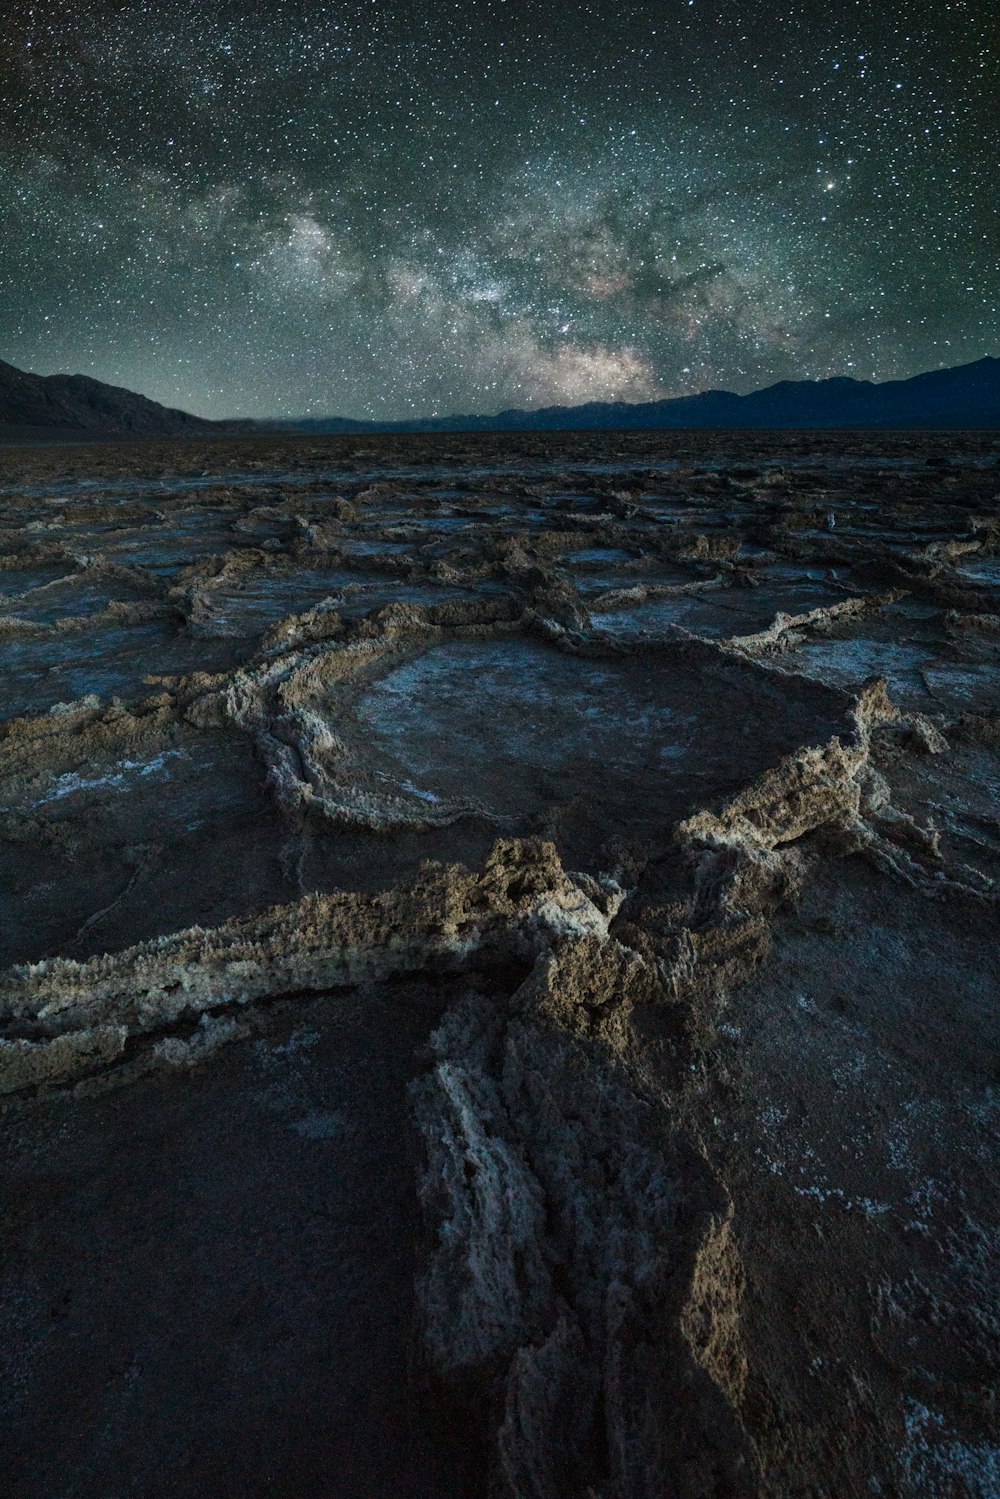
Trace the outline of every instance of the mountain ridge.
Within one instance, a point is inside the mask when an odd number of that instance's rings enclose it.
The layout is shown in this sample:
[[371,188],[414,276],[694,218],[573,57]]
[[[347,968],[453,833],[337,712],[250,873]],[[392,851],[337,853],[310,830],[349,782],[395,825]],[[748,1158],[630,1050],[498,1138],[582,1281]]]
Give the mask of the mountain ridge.
[[56,374],[48,376],[35,375],[0,360],[0,438],[77,437],[204,435],[233,426],[200,418],[179,409],[166,407],[126,388],[114,386],[83,375]]
[[651,402],[592,402],[571,406],[556,405],[530,410],[508,408],[492,416],[465,414],[384,422],[337,418],[304,418],[275,423],[282,429],[318,433],[580,430],[722,428],[919,427],[1000,427],[1000,358],[986,356],[969,364],[921,373],[903,380],[876,382],[840,375],[819,381],[784,380],[742,396],[722,388]]
[[875,382],[840,375],[817,381],[783,380],[744,395],[722,389],[650,402],[589,402],[573,406],[553,405],[532,410],[509,408],[493,415],[468,414],[383,421],[335,417],[262,420],[210,420],[155,402],[140,394],[81,375],[34,375],[0,360],[0,441],[58,438],[91,439],[166,436],[202,436],[274,431],[320,435],[350,434],[571,430],[796,429],[1000,428],[1000,358],[988,356],[963,365],[920,373],[903,380]]

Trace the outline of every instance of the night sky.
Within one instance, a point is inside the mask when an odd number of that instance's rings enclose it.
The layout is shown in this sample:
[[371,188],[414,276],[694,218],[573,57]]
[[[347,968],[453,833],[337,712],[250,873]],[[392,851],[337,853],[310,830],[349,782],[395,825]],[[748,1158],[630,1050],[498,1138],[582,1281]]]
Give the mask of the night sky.
[[661,3],[300,3],[58,3],[2,5],[0,35],[0,357],[35,372],[83,372],[208,416],[333,414],[383,418],[606,399],[642,400],[721,386],[743,392],[778,379],[847,374],[884,380],[1000,352],[1000,7],[995,0],[873,1],[665,0]]

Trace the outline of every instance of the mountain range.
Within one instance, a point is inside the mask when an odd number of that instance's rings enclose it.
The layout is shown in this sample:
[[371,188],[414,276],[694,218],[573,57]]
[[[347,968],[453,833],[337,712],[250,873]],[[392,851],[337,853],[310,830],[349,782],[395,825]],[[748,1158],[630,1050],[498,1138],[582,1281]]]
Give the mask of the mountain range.
[[272,430],[320,434],[633,429],[1000,428],[1000,358],[986,357],[965,365],[923,373],[912,378],[878,383],[842,377],[813,381],[783,381],[743,396],[723,390],[644,403],[601,402],[527,410],[509,409],[494,415],[468,414],[384,422],[335,417],[266,421],[210,421],[161,405],[141,395],[79,375],[37,376],[0,361],[0,440],[220,435]]
[[743,396],[724,390],[711,390],[696,395],[642,403],[596,402],[573,406],[551,406],[533,410],[509,409],[492,416],[458,415],[391,422],[370,422],[339,418],[306,419],[279,424],[289,429],[321,433],[406,432],[446,432],[511,430],[742,428],[965,428],[1000,427],[1000,359],[987,357],[966,365],[924,373],[908,379],[878,383],[841,376],[818,381],[783,381]]

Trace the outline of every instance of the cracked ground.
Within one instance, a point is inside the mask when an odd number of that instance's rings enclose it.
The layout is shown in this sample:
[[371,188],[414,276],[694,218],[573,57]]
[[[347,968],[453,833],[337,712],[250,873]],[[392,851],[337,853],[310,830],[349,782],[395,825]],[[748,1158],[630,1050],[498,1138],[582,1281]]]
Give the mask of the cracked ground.
[[302,1498],[729,1499],[729,1495],[994,1499],[1000,1491],[997,1128],[1000,820],[1000,449],[993,434],[623,434],[253,440],[6,449],[0,461],[0,1419],[5,1484],[18,1499]]

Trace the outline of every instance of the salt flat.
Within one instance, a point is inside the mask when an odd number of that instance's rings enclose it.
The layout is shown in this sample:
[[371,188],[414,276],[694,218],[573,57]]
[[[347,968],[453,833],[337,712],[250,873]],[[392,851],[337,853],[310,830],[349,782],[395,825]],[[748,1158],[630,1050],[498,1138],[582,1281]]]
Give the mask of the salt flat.
[[996,1495],[998,1322],[997,1101],[1000,843],[1000,449],[993,434],[632,433],[196,441],[4,450],[0,458],[0,1081],[3,1118],[0,1432],[17,1495],[578,1496]]

